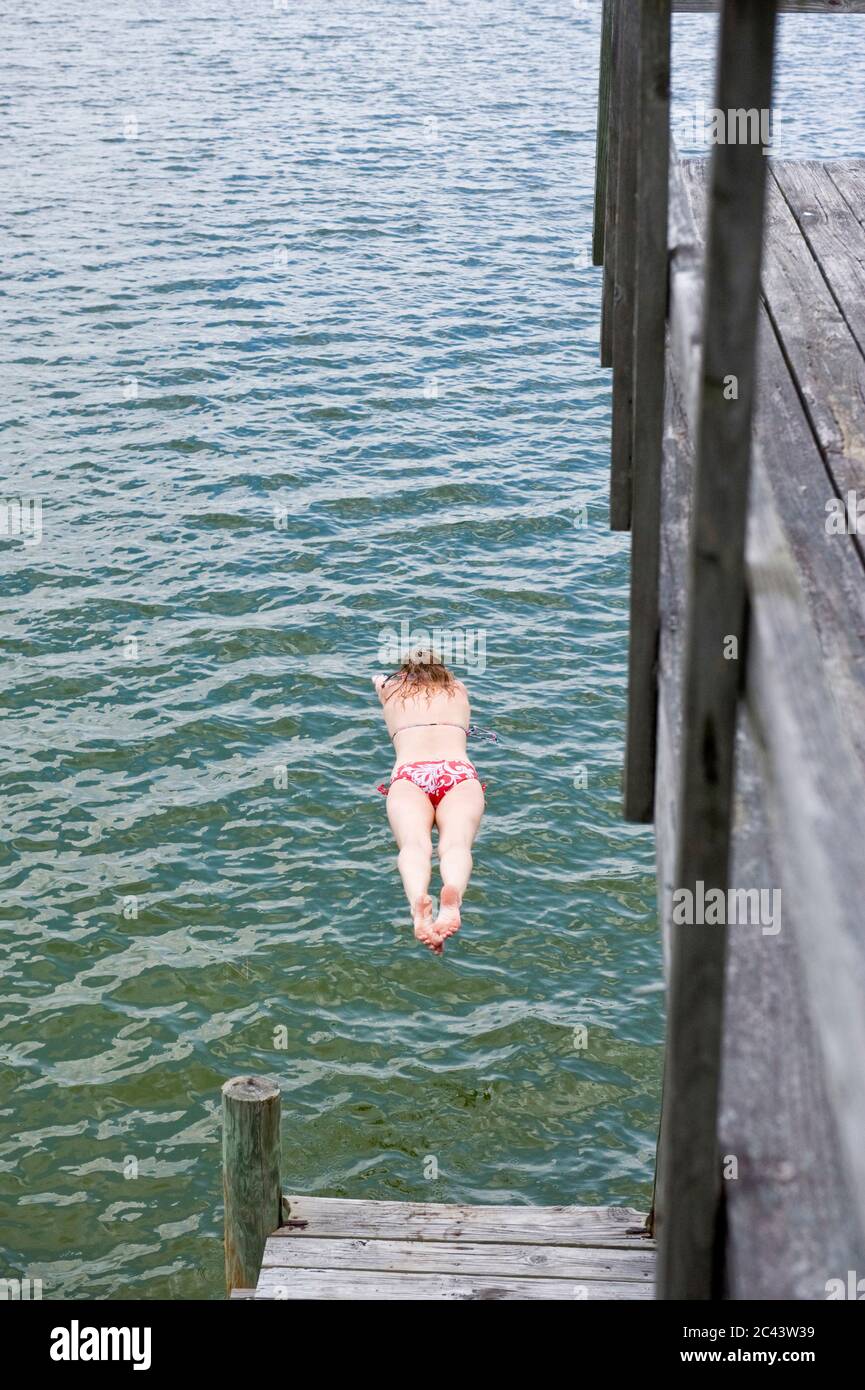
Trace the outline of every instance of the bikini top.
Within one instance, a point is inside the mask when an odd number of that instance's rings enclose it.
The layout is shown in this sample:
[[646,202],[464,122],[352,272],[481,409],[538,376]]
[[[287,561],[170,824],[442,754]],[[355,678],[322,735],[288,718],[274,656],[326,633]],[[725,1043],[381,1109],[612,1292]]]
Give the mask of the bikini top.
[[477,725],[471,724],[466,728],[460,724],[450,721],[435,721],[428,723],[420,723],[404,726],[390,735],[392,742],[397,734],[409,729],[435,727],[458,727],[466,734],[467,738],[473,738],[493,742],[499,742],[498,736],[492,731],[484,729]]

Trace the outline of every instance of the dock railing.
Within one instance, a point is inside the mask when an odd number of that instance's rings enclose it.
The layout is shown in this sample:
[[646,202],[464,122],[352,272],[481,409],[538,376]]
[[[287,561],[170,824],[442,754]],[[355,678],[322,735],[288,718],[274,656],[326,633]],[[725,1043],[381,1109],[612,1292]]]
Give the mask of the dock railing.
[[[785,897],[794,901],[802,969],[856,1221],[865,1232],[865,930],[858,886],[865,840],[865,779],[861,762],[850,758],[843,713],[827,686],[821,652],[797,596],[800,582],[779,517],[793,504],[772,491],[764,467],[752,468],[752,426],[757,375],[757,339],[768,151],[754,139],[713,144],[709,168],[706,231],[695,229],[671,137],[670,78],[672,13],[719,10],[715,108],[723,112],[768,112],[772,108],[777,12],[865,13],[865,0],[822,3],[726,0],[719,4],[642,0],[603,0],[593,259],[604,266],[600,361],[613,369],[610,510],[612,528],[631,531],[630,653],[624,796],[625,817],[643,823],[656,817],[659,609],[666,369],[678,383],[694,454],[681,689],[673,880],[678,889],[728,892],[736,787],[735,752],[743,705],[760,736],[762,788]],[[723,1200],[718,1125],[727,951],[727,927],[678,926],[663,913],[668,966],[667,1042],[656,1199],[660,1298],[696,1299],[722,1296],[724,1280]]]

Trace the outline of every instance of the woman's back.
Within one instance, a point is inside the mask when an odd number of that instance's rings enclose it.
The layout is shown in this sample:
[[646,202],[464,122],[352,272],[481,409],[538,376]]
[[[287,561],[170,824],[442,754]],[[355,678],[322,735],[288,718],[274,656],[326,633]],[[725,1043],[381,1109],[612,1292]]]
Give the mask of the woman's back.
[[394,746],[395,764],[415,761],[466,758],[466,734],[470,718],[470,707],[467,692],[461,682],[456,680],[449,691],[409,693],[403,699],[401,691],[389,697],[388,684],[383,686],[383,708],[386,725]]

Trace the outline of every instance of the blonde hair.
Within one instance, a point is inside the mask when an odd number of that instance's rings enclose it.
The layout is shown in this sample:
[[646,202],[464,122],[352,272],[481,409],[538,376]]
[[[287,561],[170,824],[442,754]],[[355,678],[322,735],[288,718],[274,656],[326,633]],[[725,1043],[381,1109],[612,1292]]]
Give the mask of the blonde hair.
[[[415,695],[425,694],[429,702],[436,693],[452,694],[456,687],[456,679],[432,649],[419,647],[411,650],[397,671],[386,679],[383,696],[385,702],[395,696],[403,702]],[[393,689],[386,689],[393,682]]]

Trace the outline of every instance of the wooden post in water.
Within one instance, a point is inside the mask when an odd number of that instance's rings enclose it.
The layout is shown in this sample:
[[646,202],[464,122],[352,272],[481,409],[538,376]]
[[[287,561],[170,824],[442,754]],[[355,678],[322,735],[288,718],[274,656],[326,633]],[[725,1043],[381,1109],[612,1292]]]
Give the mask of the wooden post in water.
[[635,291],[632,474],[632,551],[630,595],[629,685],[623,811],[627,819],[645,823],[653,819],[654,796],[659,622],[658,586],[661,531],[661,474],[663,443],[665,343],[668,272],[667,236],[670,123],[671,0],[643,0],[639,65],[638,106],[636,287]]
[[[744,551],[749,488],[751,431],[767,158],[758,134],[713,147],[703,337],[704,342],[690,554],[688,618],[684,657],[681,788],[674,887],[691,893],[691,903],[717,889],[727,902],[737,715],[745,655],[746,588]],[[718,1296],[718,1225],[722,1195],[717,1131],[726,954],[726,925],[695,924],[671,924],[670,979],[658,1198],[659,1298],[698,1301]],[[777,0],[723,0],[715,108],[724,113],[771,110]]]
[[636,213],[637,151],[639,127],[638,90],[640,37],[642,4],[632,0],[622,0],[620,19],[620,57],[618,113],[619,125],[616,212],[615,256],[613,268],[612,326],[612,364],[613,368],[610,509],[610,523],[613,530],[629,530],[631,521],[632,459],[633,429],[634,327],[637,221]]
[[226,1285],[228,1293],[237,1288],[256,1288],[266,1239],[281,1224],[280,1145],[280,1093],[277,1084],[260,1077],[240,1076],[226,1082],[222,1089],[223,1105],[223,1161],[225,1257]]
[[602,265],[604,260],[604,242],[606,207],[607,156],[610,117],[610,90],[612,70],[612,58],[613,0],[603,0],[603,7],[599,75],[599,89],[596,138],[596,166],[593,239],[593,265]]
[[[601,315],[600,362],[603,367],[612,367],[613,311],[617,226],[617,204],[621,84],[620,80],[622,11],[625,0],[609,0],[612,10],[610,22],[610,74],[606,116],[608,129],[605,166],[603,256],[603,277]],[[599,108],[598,120],[603,118]]]

